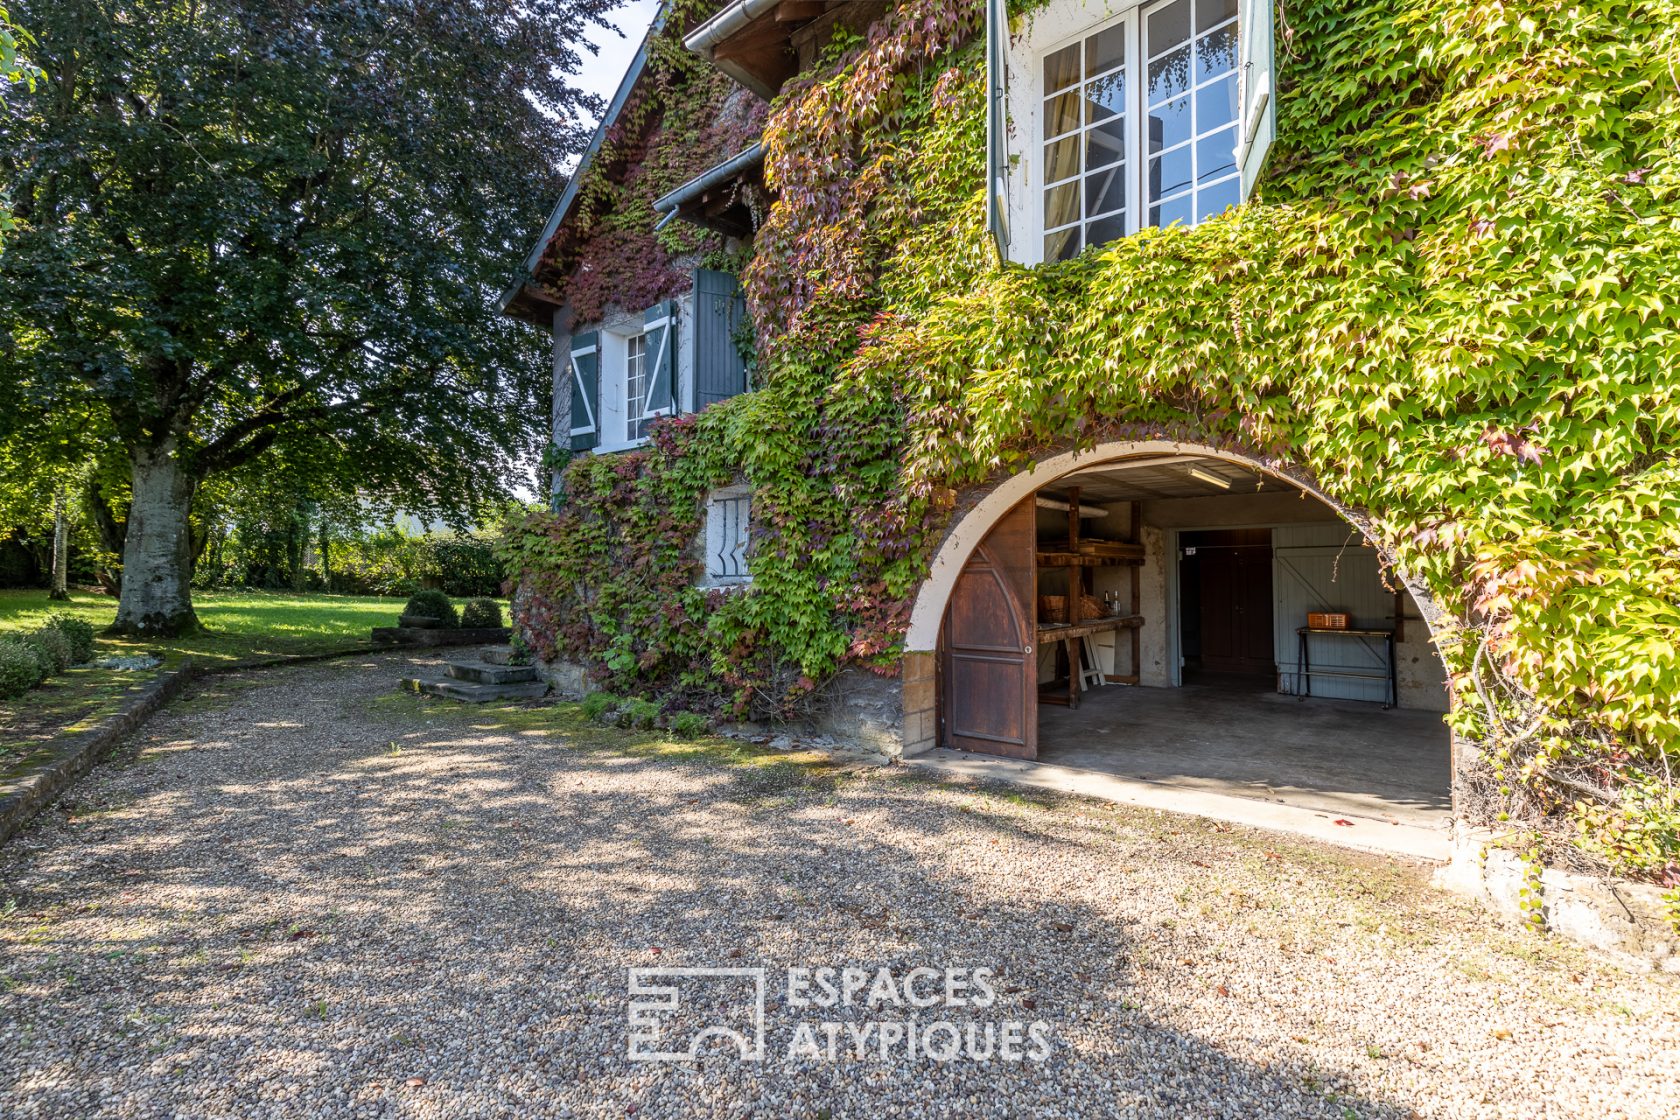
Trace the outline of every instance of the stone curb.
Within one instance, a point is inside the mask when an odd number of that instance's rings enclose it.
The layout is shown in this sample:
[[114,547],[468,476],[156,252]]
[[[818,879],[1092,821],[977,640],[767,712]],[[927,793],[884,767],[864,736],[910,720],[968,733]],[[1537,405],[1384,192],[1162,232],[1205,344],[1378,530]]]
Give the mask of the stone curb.
[[8,840],[31,819],[55,800],[62,791],[114,749],[121,740],[137,729],[155,712],[197,679],[247,670],[303,664],[363,654],[392,652],[364,643],[356,647],[309,654],[205,666],[189,660],[178,669],[163,673],[142,686],[139,693],[92,728],[53,738],[8,768],[15,772],[0,780],[0,845]]
[[[1539,876],[1540,921],[1549,932],[1596,950],[1632,971],[1680,974],[1680,936],[1664,916],[1661,890],[1654,886],[1546,868]],[[1489,830],[1458,827],[1452,840],[1452,860],[1433,876],[1436,886],[1476,899],[1489,909],[1512,922],[1526,923],[1524,903],[1525,888],[1532,889],[1526,865],[1516,853],[1499,847],[1499,836]]]

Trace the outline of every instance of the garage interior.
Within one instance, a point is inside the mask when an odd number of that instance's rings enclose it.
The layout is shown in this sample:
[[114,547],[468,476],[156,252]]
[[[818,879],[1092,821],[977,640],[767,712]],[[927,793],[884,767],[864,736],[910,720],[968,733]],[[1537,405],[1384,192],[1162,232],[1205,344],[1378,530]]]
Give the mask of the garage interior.
[[1417,605],[1395,580],[1384,578],[1376,552],[1331,508],[1287,481],[1207,456],[1158,455],[1115,461],[1065,475],[1007,515],[988,533],[953,589],[942,632],[941,745],[1207,792],[1265,800],[1329,815],[1437,827],[1450,813],[1450,751],[1445,674]]

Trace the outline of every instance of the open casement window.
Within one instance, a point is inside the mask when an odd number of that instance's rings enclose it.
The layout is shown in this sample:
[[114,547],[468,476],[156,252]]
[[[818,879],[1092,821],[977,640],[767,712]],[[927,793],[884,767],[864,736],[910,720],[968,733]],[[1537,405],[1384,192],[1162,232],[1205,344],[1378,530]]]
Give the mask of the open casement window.
[[1032,152],[1039,243],[1028,248],[1045,261],[1061,260],[1150,226],[1193,225],[1223,212],[1246,197],[1273,135],[1271,0],[1156,0],[1133,7],[1110,7],[1107,18],[1039,49],[1028,61],[1038,116]]
[[750,580],[747,562],[750,519],[750,491],[745,487],[739,486],[714,491],[708,497],[706,515],[706,583],[712,585],[740,584]]
[[988,102],[987,106],[987,223],[1000,259],[1008,259],[1009,246],[1007,179],[1008,172],[1007,117],[1007,54],[1009,39],[1008,0],[986,0]]
[[570,445],[573,451],[594,449],[600,442],[600,337],[598,332],[591,331],[573,336],[570,355],[572,375],[572,387]]

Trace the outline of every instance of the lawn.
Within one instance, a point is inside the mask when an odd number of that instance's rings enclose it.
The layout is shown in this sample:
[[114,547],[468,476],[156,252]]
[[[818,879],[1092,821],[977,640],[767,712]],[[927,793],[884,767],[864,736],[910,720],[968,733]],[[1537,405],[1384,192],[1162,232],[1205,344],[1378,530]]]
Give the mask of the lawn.
[[[187,638],[158,641],[99,636],[95,656],[150,653],[163,657],[165,669],[188,660],[211,664],[335,650],[368,638],[371,627],[395,624],[404,600],[397,598],[233,591],[194,593],[195,608],[207,632]],[[51,680],[16,701],[0,702],[0,758],[21,752],[60,731],[81,727],[117,707],[124,695],[144,684],[155,674],[80,667]],[[71,604],[51,603],[42,590],[0,590],[0,634],[34,628],[57,609],[75,615],[104,630],[115,618],[116,600],[84,592],[74,593]]]

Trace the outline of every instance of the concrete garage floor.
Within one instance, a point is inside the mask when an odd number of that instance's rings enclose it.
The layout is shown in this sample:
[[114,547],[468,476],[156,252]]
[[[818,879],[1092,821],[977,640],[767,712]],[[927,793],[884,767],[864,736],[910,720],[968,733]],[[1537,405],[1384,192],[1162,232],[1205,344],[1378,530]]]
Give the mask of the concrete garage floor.
[[1450,752],[1448,731],[1437,712],[1382,709],[1375,703],[1283,696],[1261,686],[1192,683],[1180,688],[1103,687],[1087,693],[1077,711],[1041,704],[1037,764],[947,750],[933,751],[909,761],[937,770],[1068,791],[1308,835],[1358,847],[1434,859],[1446,858],[1450,815]]

